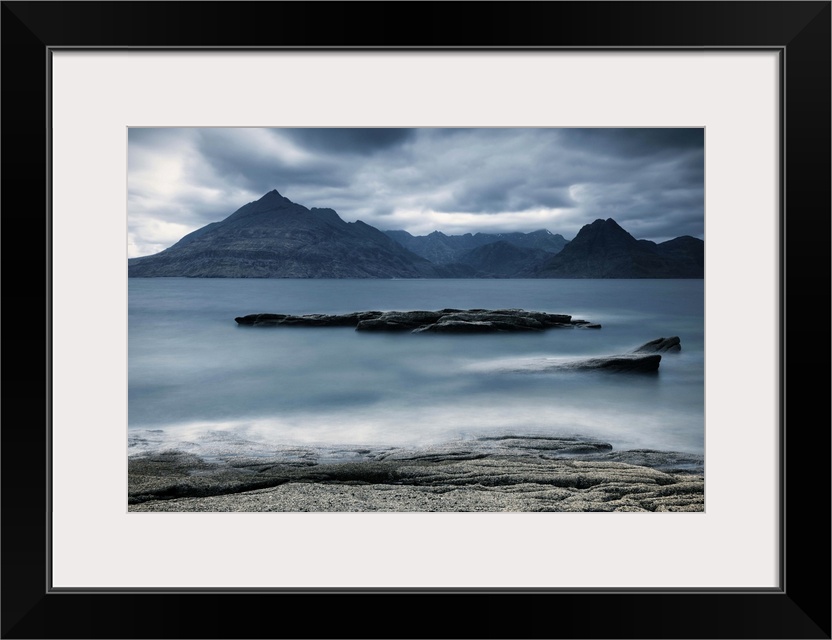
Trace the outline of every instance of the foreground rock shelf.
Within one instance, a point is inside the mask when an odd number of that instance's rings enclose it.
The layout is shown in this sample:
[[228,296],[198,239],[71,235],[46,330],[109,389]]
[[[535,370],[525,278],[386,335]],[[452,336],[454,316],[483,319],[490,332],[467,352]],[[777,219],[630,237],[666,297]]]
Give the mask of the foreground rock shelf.
[[509,434],[460,441],[422,448],[336,448],[286,447],[276,451],[270,459],[234,457],[209,462],[189,453],[166,451],[129,458],[129,511],[321,511],[325,512],[402,511],[436,512],[441,511],[704,511],[703,458],[698,455],[648,450],[614,451],[610,444],[583,438]]
[[501,332],[526,332],[541,331],[554,328],[575,328],[600,329],[601,325],[584,320],[574,319],[569,315],[514,309],[501,309],[497,310],[475,309],[464,310],[448,308],[437,311],[367,311],[338,315],[314,314],[303,315],[269,314],[253,314],[235,318],[238,325],[259,327],[288,326],[321,327],[354,327],[358,331],[408,331],[414,333],[478,333]]

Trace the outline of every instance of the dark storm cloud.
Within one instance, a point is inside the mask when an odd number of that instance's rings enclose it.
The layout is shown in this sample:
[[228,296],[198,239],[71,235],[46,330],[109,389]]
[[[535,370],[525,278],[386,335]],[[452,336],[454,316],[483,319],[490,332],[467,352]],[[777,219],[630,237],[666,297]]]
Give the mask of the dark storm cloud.
[[131,149],[137,146],[154,146],[158,148],[163,148],[175,139],[170,135],[170,130],[166,128],[142,128],[132,127],[128,129],[128,136]]
[[542,207],[554,208],[572,206],[567,182],[551,172],[540,161],[546,146],[545,134],[531,130],[509,129],[456,129],[423,129],[407,149],[384,158],[385,183],[393,185],[398,193],[418,193],[425,204],[443,211],[488,214],[525,210]]
[[553,208],[567,208],[575,205],[566,188],[550,188],[534,185],[532,180],[524,176],[502,174],[495,171],[493,175],[489,173],[479,175],[468,180],[441,203],[448,210],[470,213],[497,213],[509,211],[523,211],[538,207]]
[[[349,183],[345,165],[326,156],[303,157],[303,154],[294,154],[291,149],[281,149],[282,139],[273,132],[266,130],[261,137],[260,144],[255,140],[244,139],[240,141],[235,132],[222,129],[213,130],[209,129],[197,133],[197,150],[212,171],[210,178],[214,181],[230,182],[261,194],[271,190],[277,185],[304,185],[313,184],[328,187],[347,187]],[[199,180],[204,169],[195,166],[194,180]]]
[[704,128],[577,128],[563,130],[563,139],[568,147],[578,148],[580,147],[593,149],[597,153],[607,153],[612,155],[636,158],[652,155],[674,153],[685,150],[698,150],[704,147]]
[[588,214],[603,218],[612,217],[635,236],[660,241],[683,235],[704,236],[704,128],[642,128],[600,129],[567,129],[562,132],[563,152],[573,158],[574,168],[592,178],[584,183],[578,179],[581,208]]
[[404,143],[415,135],[416,130],[403,128],[354,128],[350,129],[338,128],[294,128],[282,130],[285,135],[299,145],[307,148],[329,153],[365,155],[392,148]]
[[405,228],[418,236],[436,229],[451,233],[486,231],[531,231],[543,227],[572,239],[582,226],[598,218],[613,218],[636,237],[660,241],[681,235],[704,237],[704,133],[702,129],[525,129],[521,128],[345,129],[305,129],[130,129],[129,198],[131,251],[135,256],[156,251],[175,242],[186,232],[222,218],[273,189],[307,207],[332,207],[347,221],[362,220],[381,229]]

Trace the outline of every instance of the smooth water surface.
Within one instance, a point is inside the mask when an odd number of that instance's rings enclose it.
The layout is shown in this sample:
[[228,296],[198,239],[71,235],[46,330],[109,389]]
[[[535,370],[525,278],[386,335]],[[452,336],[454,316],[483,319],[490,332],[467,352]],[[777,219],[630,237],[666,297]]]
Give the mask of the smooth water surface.
[[[208,455],[226,453],[264,454],[275,445],[316,444],[418,445],[493,433],[532,433],[582,435],[601,438],[619,448],[648,448],[704,453],[704,288],[702,280],[336,280],[153,278],[129,280],[129,453],[174,446]],[[601,324],[601,330],[559,329],[533,334],[454,335],[357,332],[351,328],[240,327],[233,318],[252,313],[342,313],[365,310],[432,310],[446,308],[519,308],[567,314]],[[680,336],[682,352],[664,355],[657,375],[594,372],[503,372],[507,363],[523,366],[547,358],[623,354],[653,338]]]

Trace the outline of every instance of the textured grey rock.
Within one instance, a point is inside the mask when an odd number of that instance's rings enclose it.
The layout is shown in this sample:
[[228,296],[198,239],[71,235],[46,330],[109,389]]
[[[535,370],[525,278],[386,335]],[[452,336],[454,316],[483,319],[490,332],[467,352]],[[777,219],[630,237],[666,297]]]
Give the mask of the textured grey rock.
[[[327,450],[285,451],[271,459],[232,459],[211,463],[177,451],[129,458],[129,510],[134,511],[702,511],[705,505],[701,455],[643,450],[616,453],[608,443],[578,438],[510,434],[455,442],[420,449],[372,448]],[[345,459],[349,461],[323,462],[319,460]]]

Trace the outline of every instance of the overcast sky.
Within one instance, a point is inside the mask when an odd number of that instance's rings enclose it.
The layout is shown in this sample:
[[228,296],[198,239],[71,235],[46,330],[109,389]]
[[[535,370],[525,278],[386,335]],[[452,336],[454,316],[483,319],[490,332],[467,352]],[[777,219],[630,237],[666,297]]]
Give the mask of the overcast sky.
[[686,234],[704,239],[704,129],[402,129],[380,128],[355,129],[153,128],[129,129],[128,206],[129,258],[156,253],[197,228],[222,219],[273,189],[304,207],[333,207],[346,222],[361,220],[382,230],[403,229],[420,236],[436,230],[448,233],[551,230],[571,240],[582,226],[600,218],[612,218],[637,238],[659,242]]

